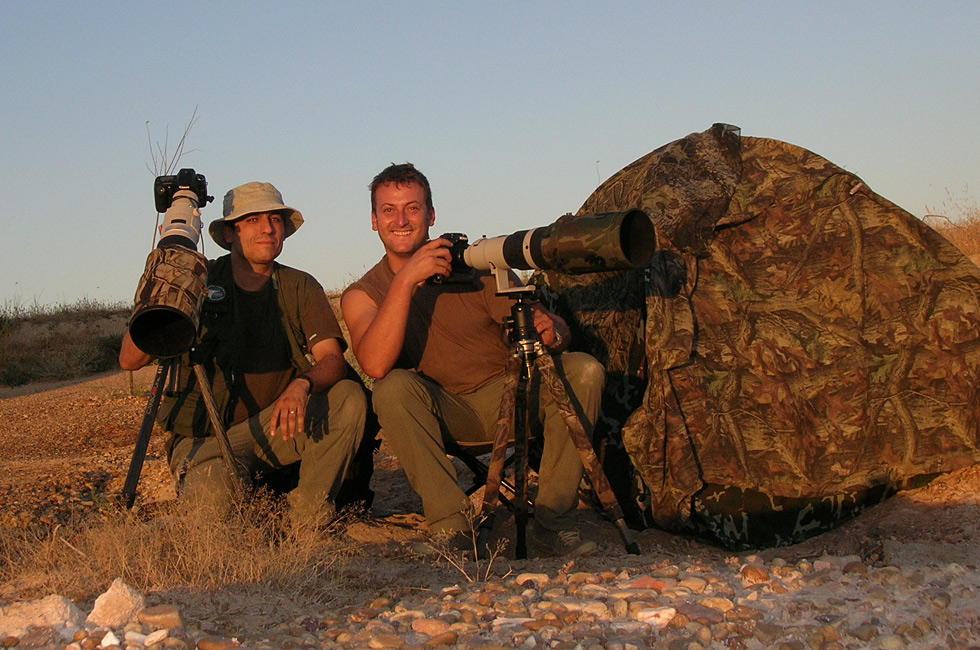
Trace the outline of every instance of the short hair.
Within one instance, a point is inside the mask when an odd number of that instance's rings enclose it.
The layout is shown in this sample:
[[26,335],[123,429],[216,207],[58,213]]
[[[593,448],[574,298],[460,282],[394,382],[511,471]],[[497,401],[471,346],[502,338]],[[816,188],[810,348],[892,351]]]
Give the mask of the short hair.
[[426,206],[429,211],[433,210],[433,205],[431,189],[427,178],[411,163],[397,164],[393,163],[374,177],[370,185],[372,214],[375,210],[375,201],[377,189],[382,185],[393,183],[397,186],[401,186],[414,183],[418,184],[424,189]]

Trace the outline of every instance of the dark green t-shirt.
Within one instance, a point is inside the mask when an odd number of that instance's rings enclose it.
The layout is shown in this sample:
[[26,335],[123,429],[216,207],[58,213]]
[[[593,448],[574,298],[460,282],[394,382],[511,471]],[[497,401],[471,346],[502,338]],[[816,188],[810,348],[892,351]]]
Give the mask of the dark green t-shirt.
[[232,400],[230,406],[229,424],[241,422],[274,402],[297,373],[291,361],[286,329],[280,317],[276,296],[271,281],[254,293],[234,286],[232,299],[235,312],[235,339],[230,342],[234,347]]
[[236,424],[272,405],[295,376],[309,367],[309,362],[298,363],[294,347],[306,352],[322,340],[336,338],[344,346],[341,329],[321,286],[310,274],[278,264],[273,279],[257,292],[244,291],[235,285],[231,275],[229,257],[225,256],[209,264],[208,288],[221,287],[222,291],[210,291],[201,309],[201,333],[191,353],[182,358],[180,368],[181,387],[177,394],[164,397],[158,418],[166,430],[185,436],[202,436],[210,433],[210,423],[193,371],[189,366],[190,358],[202,366],[210,380],[216,403],[227,427]]

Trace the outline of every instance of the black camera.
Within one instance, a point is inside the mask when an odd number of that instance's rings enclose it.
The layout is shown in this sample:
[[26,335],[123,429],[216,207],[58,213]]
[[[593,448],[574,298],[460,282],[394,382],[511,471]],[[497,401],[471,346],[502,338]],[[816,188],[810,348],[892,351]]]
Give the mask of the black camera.
[[207,195],[207,182],[204,175],[195,173],[195,169],[183,168],[175,175],[160,176],[156,178],[154,185],[155,206],[158,213],[165,213],[172,204],[175,192],[179,190],[189,190],[197,196],[199,206],[204,206],[214,198]]
[[434,275],[428,281],[433,284],[452,283],[464,284],[472,282],[476,276],[476,269],[467,265],[464,259],[464,254],[469,246],[469,241],[467,235],[462,233],[444,233],[440,238],[450,241],[451,267],[450,276]]

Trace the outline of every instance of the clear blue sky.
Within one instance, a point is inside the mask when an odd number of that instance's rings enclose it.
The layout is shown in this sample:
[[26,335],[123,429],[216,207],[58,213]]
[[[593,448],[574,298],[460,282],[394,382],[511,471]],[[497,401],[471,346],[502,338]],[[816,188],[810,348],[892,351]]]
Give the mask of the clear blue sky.
[[[382,247],[370,228],[367,183],[387,163],[413,161],[432,181],[438,220],[434,230],[493,236],[550,223],[564,212],[575,211],[600,181],[656,147],[717,122],[737,124],[745,135],[778,138],[807,148],[861,176],[873,190],[919,216],[953,196],[975,201],[980,174],[980,2],[395,2],[0,2],[0,225],[0,306],[131,300],[152,241],[154,221],[151,143],[173,149],[196,107],[197,117],[178,165],[205,173],[216,201],[203,210],[206,223],[220,216],[220,197],[234,185],[254,180],[271,181],[307,222],[286,244],[280,261],[312,272],[327,289],[341,288],[378,261]],[[222,252],[206,237],[205,253],[213,257]]]

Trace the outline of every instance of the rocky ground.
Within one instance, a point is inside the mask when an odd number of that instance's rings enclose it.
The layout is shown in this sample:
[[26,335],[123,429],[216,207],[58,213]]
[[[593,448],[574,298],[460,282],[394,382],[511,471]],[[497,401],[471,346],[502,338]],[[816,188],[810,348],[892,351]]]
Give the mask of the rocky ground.
[[[186,624],[170,634],[169,647],[230,643],[234,638],[251,647],[448,647],[669,648],[980,648],[980,465],[943,476],[922,488],[902,493],[838,529],[791,547],[738,554],[657,530],[632,531],[642,555],[627,555],[615,529],[594,512],[583,509],[583,533],[600,544],[600,554],[570,562],[553,559],[514,560],[512,549],[496,562],[490,581],[467,582],[461,572],[443,562],[418,558],[409,548],[425,535],[418,504],[397,464],[382,447],[373,486],[378,495],[369,517],[350,526],[346,534],[359,544],[352,568],[360,573],[342,601],[320,606],[292,602],[288,595],[245,589],[207,594],[146,593],[147,604],[178,606]],[[0,465],[0,525],[13,528],[35,520],[55,526],[71,512],[92,508],[121,491],[146,402],[152,369],[135,373],[111,373],[75,383],[0,390],[0,437],[5,443]],[[173,500],[173,489],[163,462],[160,435],[151,442],[139,489],[143,502]],[[141,647],[137,636],[155,631],[147,624],[133,626],[133,647]],[[32,640],[15,636],[6,641],[26,646]],[[500,533],[513,536],[510,523]]]

